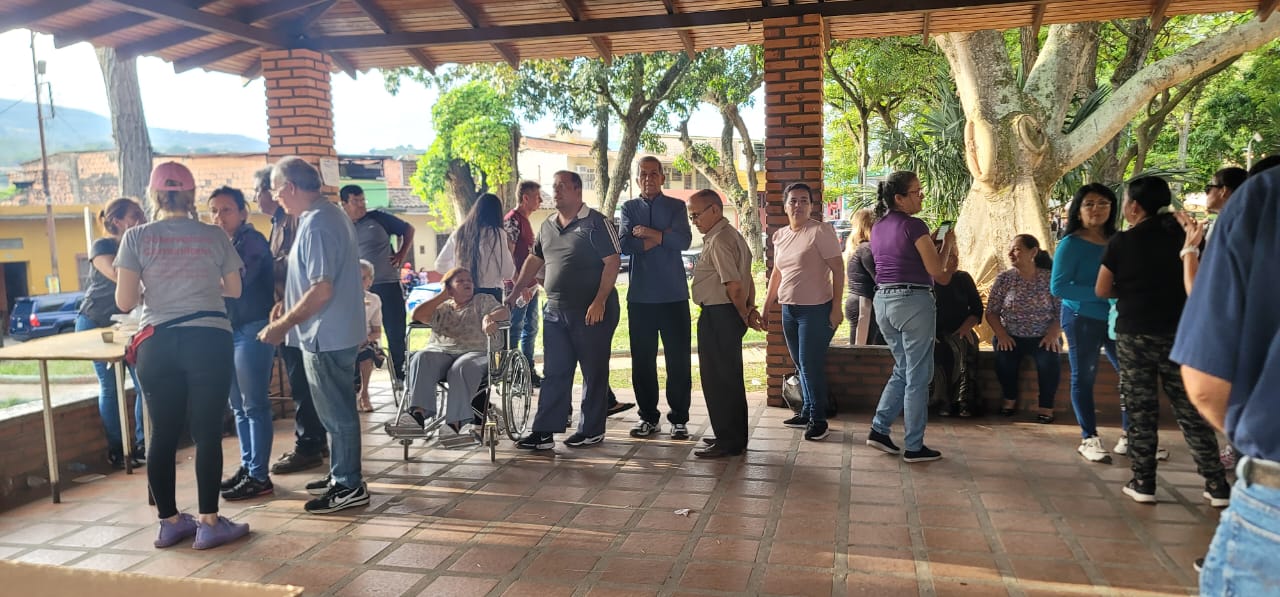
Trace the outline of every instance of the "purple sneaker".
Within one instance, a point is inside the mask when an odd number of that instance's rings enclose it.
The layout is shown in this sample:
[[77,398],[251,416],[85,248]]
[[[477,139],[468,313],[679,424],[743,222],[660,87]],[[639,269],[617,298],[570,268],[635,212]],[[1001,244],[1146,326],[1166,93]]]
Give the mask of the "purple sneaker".
[[157,538],[154,542],[155,548],[164,548],[169,547],[197,534],[197,522],[191,514],[179,513],[177,522],[160,521],[160,530]]
[[224,517],[219,516],[216,523],[212,525],[198,524],[192,549],[202,550],[217,547],[245,536],[249,533],[249,525],[245,523],[235,523]]

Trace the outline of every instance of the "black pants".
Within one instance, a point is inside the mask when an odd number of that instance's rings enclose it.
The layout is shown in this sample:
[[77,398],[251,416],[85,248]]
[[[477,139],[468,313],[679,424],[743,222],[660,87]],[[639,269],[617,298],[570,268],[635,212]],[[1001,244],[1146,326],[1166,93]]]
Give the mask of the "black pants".
[[746,450],[748,436],[747,425],[748,414],[743,369],[742,343],[747,327],[732,304],[703,306],[698,322],[698,353],[700,361],[700,378],[717,447],[733,452]]
[[632,361],[632,379],[641,419],[656,425],[661,415],[658,406],[659,391],[656,361],[659,337],[662,342],[665,357],[667,402],[669,408],[668,421],[674,424],[688,423],[691,389],[690,338],[690,313],[688,300],[679,302],[651,304],[628,302],[629,332]]
[[152,337],[143,342],[139,349],[137,369],[139,380],[147,390],[144,394],[152,424],[152,437],[148,453],[147,477],[160,519],[178,515],[175,493],[176,452],[184,424],[188,428],[196,446],[196,477],[200,514],[217,513],[223,461],[221,448],[222,412],[227,403],[234,369],[232,333],[209,327],[190,326],[157,330]]
[[[850,293],[845,300],[844,309],[845,318],[849,325],[849,345],[855,345],[857,329],[860,319],[863,315],[860,311],[859,296]],[[869,325],[866,345],[885,345],[886,343],[877,323],[874,312],[874,308],[869,306],[865,315],[869,320]]]
[[583,378],[582,404],[578,432],[588,437],[604,434],[606,423],[610,343],[619,321],[619,305],[615,291],[607,299],[602,320],[594,325],[585,325],[586,309],[559,308],[549,303],[543,312],[544,376],[532,429],[533,432],[557,433],[565,429],[565,423],[571,411],[574,373],[580,367]]
[[281,345],[280,351],[289,379],[292,397],[295,404],[295,435],[296,439],[295,452],[305,455],[319,455],[327,445],[326,431],[318,416],[313,402],[309,383],[306,377],[300,348]]
[[393,370],[397,379],[403,380],[405,375],[406,342],[405,338],[407,319],[404,294],[398,281],[371,285],[370,291],[380,297],[382,304],[382,322],[393,364]]

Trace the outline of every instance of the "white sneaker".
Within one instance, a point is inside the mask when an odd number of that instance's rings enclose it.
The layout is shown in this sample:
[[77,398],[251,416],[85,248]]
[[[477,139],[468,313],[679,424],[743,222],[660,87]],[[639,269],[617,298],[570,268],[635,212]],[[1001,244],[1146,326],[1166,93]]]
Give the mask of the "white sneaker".
[[1127,434],[1121,434],[1113,450],[1114,453],[1120,455],[1127,455],[1128,443]]
[[1107,464],[1111,463],[1111,457],[1103,445],[1099,437],[1093,436],[1083,440],[1077,449],[1078,453],[1088,461]]
[[1169,460],[1170,456],[1169,450],[1162,448],[1158,448],[1156,454],[1156,460],[1161,461],[1165,461]]

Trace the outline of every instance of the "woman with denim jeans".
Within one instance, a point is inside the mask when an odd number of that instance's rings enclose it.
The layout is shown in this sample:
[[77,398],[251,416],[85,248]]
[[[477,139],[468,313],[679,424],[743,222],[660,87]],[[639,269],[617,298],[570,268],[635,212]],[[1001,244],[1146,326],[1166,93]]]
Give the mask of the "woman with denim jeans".
[[[1115,234],[1119,200],[1110,188],[1099,183],[1090,183],[1077,190],[1069,206],[1066,228],[1055,254],[1050,286],[1051,292],[1062,300],[1060,321],[1067,340],[1070,366],[1071,400],[1076,419],[1081,428],[1082,441],[1076,451],[1089,462],[1111,463],[1111,458],[1098,435],[1094,397],[1094,388],[1100,351],[1104,351],[1114,370],[1119,370],[1114,341],[1108,337],[1109,302],[1095,295],[1094,288],[1103,252],[1110,237]],[[1121,404],[1122,429],[1127,428],[1127,415]]]
[[[208,549],[247,536],[250,527],[219,516],[219,481],[222,467],[221,422],[233,375],[233,340],[223,297],[236,298],[241,295],[240,259],[224,231],[195,220],[195,184],[192,172],[177,162],[166,162],[153,169],[150,186],[156,221],[125,232],[115,262],[118,273],[116,303],[123,311],[142,305],[141,328],[134,339],[139,377],[148,391],[145,395],[153,429],[147,467],[148,484],[161,521],[154,545],[162,549],[194,537],[193,549]],[[176,499],[176,453],[185,425],[196,445],[195,470],[199,508],[199,518],[178,511]]]
[[268,240],[248,222],[248,209],[243,193],[237,189],[224,186],[214,191],[207,202],[214,223],[227,234],[243,264],[241,297],[225,300],[232,331],[235,372],[231,379],[230,404],[234,414],[241,455],[238,471],[221,482],[222,497],[230,501],[241,500],[273,494],[273,484],[268,475],[273,435],[272,414],[268,391],[275,347],[258,341],[257,334],[266,326],[274,300],[273,260]]
[[[129,229],[146,222],[146,217],[140,205],[131,198],[116,198],[97,214],[106,236],[95,241],[91,247],[89,283],[75,323],[76,332],[111,326],[111,316],[121,313],[115,302],[117,272],[113,264],[119,245],[120,237]],[[108,446],[108,461],[113,468],[125,469],[117,388],[113,372],[105,362],[94,362],[93,366],[100,385],[99,412],[104,425]],[[135,406],[135,432],[132,467],[141,466],[144,440],[142,392],[134,370],[131,366],[129,370],[133,378],[136,397]]]
[[1053,405],[1060,378],[1061,327],[1059,321],[1062,301],[1050,293],[1052,261],[1033,235],[1019,234],[1012,241],[1008,254],[1012,267],[998,275],[988,294],[987,321],[994,333],[992,343],[996,350],[996,371],[1003,395],[1002,416],[1012,416],[1017,412],[1019,366],[1023,358],[1030,356],[1036,365],[1038,381],[1038,423],[1047,424],[1054,422]]
[[792,183],[784,189],[785,208],[790,224],[773,234],[774,267],[769,280],[765,313],[772,313],[773,306],[781,304],[783,334],[791,357],[798,370],[803,400],[802,412],[783,423],[789,427],[805,429],[804,438],[813,442],[824,439],[829,432],[826,417],[828,395],[825,371],[826,353],[835,331],[843,320],[841,295],[845,282],[840,242],[832,227],[811,218],[816,203],[810,187],[803,183]]
[[941,258],[955,242],[953,230],[943,236],[941,251],[936,249],[926,223],[912,216],[921,210],[923,199],[920,180],[914,172],[897,171],[878,186],[876,212],[878,220],[872,230],[871,247],[875,260],[877,289],[874,301],[875,318],[894,359],[894,369],[884,388],[866,441],[867,445],[890,454],[903,453],[890,437],[891,425],[901,413],[904,419],[906,452],[902,455],[907,463],[941,459],[941,453],[924,445],[930,382],[933,371],[936,314],[933,283],[949,284],[954,270]]

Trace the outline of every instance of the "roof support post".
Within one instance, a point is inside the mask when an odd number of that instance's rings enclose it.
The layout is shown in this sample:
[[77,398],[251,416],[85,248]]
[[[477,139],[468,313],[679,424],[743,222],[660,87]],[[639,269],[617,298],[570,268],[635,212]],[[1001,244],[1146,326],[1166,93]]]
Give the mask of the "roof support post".
[[[766,121],[764,163],[766,178],[765,205],[765,226],[769,235],[789,223],[783,208],[783,187],[792,182],[803,182],[811,186],[814,209],[821,210],[823,159],[823,58],[826,49],[825,22],[820,14],[764,19],[764,84]],[[781,382],[785,374],[793,371],[782,334],[779,313],[769,316],[767,353],[771,356],[767,369],[769,377],[768,400],[770,405],[782,405]],[[766,245],[766,265],[771,269],[775,263],[772,242]],[[775,362],[774,355],[782,355],[781,362]]]
[[[336,158],[333,130],[333,113],[330,86],[331,57],[312,50],[295,49],[291,50],[271,50],[262,52],[261,71],[265,81],[269,140],[268,159],[273,162],[287,156],[299,156],[318,168],[321,159]],[[321,189],[328,193],[336,193],[336,187],[326,186]]]

